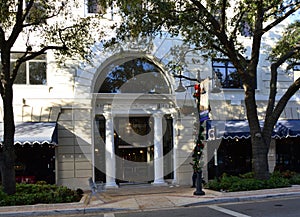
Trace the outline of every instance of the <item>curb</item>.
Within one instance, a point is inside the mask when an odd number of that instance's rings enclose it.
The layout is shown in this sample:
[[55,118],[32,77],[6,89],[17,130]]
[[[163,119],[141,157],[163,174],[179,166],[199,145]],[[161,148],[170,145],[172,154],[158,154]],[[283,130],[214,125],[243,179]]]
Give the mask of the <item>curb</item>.
[[291,192],[287,193],[282,193],[270,194],[260,195],[242,196],[232,197],[228,197],[213,199],[209,199],[207,200],[194,203],[187,204],[182,206],[183,207],[187,207],[203,205],[207,205],[221,203],[222,203],[243,202],[248,201],[260,200],[274,198],[274,199],[279,198],[287,197],[300,196],[300,192]]
[[[92,207],[79,207],[67,208],[49,207],[49,209],[39,210],[16,211],[9,211],[0,213],[0,217],[7,217],[32,216],[53,215],[76,214],[81,214],[101,212],[103,213],[112,212],[139,210],[140,209],[133,209],[129,207],[125,209],[114,208]],[[277,198],[300,196],[300,192],[296,192],[276,193],[263,194],[242,196],[234,196],[222,197],[211,199],[206,199],[202,201],[187,204],[178,206],[176,207],[190,207],[202,205],[207,205],[225,203],[230,203],[250,201]],[[78,205],[83,203],[78,202]],[[68,204],[63,204],[66,205]],[[13,206],[12,209],[13,210]]]
[[28,211],[10,212],[0,213],[0,216],[3,217],[16,217],[33,216],[54,215],[73,214],[82,214],[99,212],[103,212],[103,213],[107,212],[122,211],[126,211],[130,209],[126,209],[106,208],[76,208],[74,209],[55,209],[51,210],[35,211]]

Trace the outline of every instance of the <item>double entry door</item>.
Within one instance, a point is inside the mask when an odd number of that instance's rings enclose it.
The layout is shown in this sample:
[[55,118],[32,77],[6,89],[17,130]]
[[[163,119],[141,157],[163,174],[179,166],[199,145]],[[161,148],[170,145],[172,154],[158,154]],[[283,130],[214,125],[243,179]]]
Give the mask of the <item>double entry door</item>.
[[114,121],[115,125],[115,145],[117,173],[117,182],[130,182],[134,183],[147,182],[151,182],[154,178],[153,155],[154,148],[153,145],[154,132],[153,125],[153,121],[151,117],[116,117]]
[[[131,117],[117,117],[114,119],[115,127],[115,145],[117,182],[126,182],[137,183],[152,182],[154,179],[154,149],[155,151],[154,142],[154,121],[151,116],[133,116]],[[165,178],[173,178],[173,131],[172,120],[167,114],[163,120],[163,136],[162,140],[163,144],[164,164],[164,171],[166,171]]]
[[[154,180],[154,149],[155,151],[154,142],[154,119],[150,116],[133,116],[129,117],[114,117],[114,140],[116,159],[116,182],[123,182],[140,183],[151,182]],[[173,145],[173,121],[170,115],[166,115],[163,119],[163,153],[164,179],[173,179],[173,171],[174,169],[173,164],[174,160]],[[106,182],[106,175],[104,171],[106,167],[105,154],[105,120],[104,116],[97,116],[98,129],[101,137],[99,144],[95,149],[95,160],[95,177],[96,181],[101,181]]]

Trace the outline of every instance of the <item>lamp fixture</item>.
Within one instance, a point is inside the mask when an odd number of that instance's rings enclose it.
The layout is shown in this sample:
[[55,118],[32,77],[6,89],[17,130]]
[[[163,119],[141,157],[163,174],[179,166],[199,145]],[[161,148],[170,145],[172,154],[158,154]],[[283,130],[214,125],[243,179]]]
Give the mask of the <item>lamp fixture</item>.
[[176,90],[174,91],[177,92],[185,92],[186,90],[186,89],[183,85],[181,79],[181,77],[179,83],[179,84]]
[[213,85],[214,83],[212,90],[209,92],[214,93],[221,93],[222,92],[220,88],[220,84],[216,75],[214,75],[213,78]]
[[[184,87],[182,83],[182,78],[183,78],[190,81],[195,81],[200,83],[201,82],[197,79],[195,78],[191,78],[183,75],[182,76],[181,71],[179,75],[173,74],[173,76],[180,79],[179,82],[179,84],[176,90],[174,91],[177,92],[185,92],[186,90],[186,89],[185,85]],[[192,87],[190,86],[186,86],[188,87]]]

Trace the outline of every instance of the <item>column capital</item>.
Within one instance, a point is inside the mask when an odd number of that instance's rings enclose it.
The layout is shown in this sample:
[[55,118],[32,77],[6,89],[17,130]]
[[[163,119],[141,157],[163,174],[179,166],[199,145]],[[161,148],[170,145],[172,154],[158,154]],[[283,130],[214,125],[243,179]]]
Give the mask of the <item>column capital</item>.
[[112,116],[112,109],[111,104],[105,104],[103,110],[103,116],[107,119],[111,118]]
[[174,119],[177,119],[179,116],[177,112],[173,112],[171,114],[170,112],[170,116]]
[[153,117],[156,118],[162,118],[163,117],[165,113],[159,110],[158,110],[154,112],[153,113]]

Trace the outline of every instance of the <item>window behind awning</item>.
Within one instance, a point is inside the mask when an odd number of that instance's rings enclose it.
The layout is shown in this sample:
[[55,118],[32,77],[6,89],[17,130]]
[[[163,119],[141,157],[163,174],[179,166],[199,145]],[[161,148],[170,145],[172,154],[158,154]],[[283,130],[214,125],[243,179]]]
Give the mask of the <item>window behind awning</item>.
[[[58,144],[57,133],[57,123],[55,122],[23,122],[21,123],[15,123],[15,139],[14,144],[21,144],[19,145],[29,144],[33,145],[34,144],[49,144],[56,145]],[[0,129],[1,141],[3,141],[3,124],[2,122]]]
[[[207,130],[207,140],[222,139],[235,139],[250,138],[250,130],[249,125],[247,120],[209,120],[206,122]],[[296,137],[300,137],[300,120],[291,119],[289,120],[278,120],[275,126],[272,134],[272,138],[277,138],[282,139],[280,138]],[[260,121],[260,126],[263,127],[263,121]]]

